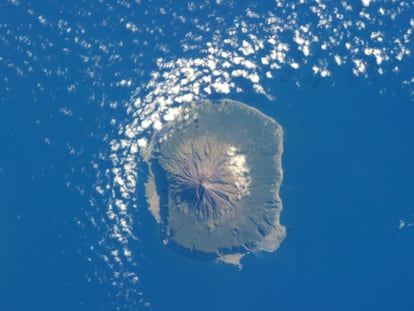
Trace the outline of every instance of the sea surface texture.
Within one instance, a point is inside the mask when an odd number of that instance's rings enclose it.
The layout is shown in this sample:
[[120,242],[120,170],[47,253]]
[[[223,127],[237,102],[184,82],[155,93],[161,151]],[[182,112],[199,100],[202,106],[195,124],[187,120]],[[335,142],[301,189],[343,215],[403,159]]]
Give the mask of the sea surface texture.
[[[202,1],[142,0],[61,0],[45,1],[1,0],[0,5],[0,187],[0,310],[155,310],[265,310],[414,310],[414,198],[413,194],[414,154],[414,0],[359,0],[327,1],[321,0],[265,1],[206,0]],[[178,254],[162,242],[160,227],[150,213],[144,187],[149,170],[141,155],[150,144],[152,137],[174,118],[189,101],[232,99],[245,103],[269,116],[283,127],[283,180],[279,194],[283,205],[280,222],[286,229],[286,238],[274,253],[254,252],[242,258],[243,269],[212,260],[202,260]]]

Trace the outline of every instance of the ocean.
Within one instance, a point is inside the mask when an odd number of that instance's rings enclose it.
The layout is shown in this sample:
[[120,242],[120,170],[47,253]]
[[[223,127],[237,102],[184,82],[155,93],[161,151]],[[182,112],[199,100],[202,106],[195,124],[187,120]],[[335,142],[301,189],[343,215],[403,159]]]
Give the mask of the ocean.
[[[199,1],[181,4],[171,1],[66,1],[42,3],[13,0],[0,4],[0,126],[2,142],[0,157],[0,203],[5,212],[0,219],[0,310],[292,310],[413,310],[414,304],[412,297],[414,273],[414,199],[412,193],[414,166],[414,127],[412,38],[414,31],[414,1],[344,1],[337,3],[314,1],[272,1],[237,4],[231,1]],[[256,108],[277,121],[284,128],[283,179],[280,194],[283,204],[280,223],[286,227],[287,237],[274,253],[253,252],[242,259],[243,268],[178,254],[162,242],[159,226],[148,210],[144,189],[148,170],[139,153],[172,112],[188,101],[224,98],[237,100]]]

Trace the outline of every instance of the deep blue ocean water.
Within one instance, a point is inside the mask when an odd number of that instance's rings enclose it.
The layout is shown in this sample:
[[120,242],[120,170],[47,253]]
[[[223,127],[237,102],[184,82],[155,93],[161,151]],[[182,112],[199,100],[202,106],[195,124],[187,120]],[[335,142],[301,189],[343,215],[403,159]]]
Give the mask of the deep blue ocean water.
[[[402,82],[412,79],[414,63],[411,55],[400,63],[391,61],[385,65],[385,75],[376,74],[374,60],[367,60],[367,78],[352,74],[351,65],[332,69],[330,77],[322,78],[311,72],[312,59],[300,58],[295,48],[290,51],[304,69],[297,71],[287,65],[267,80],[260,64],[257,70],[271,98],[256,92],[250,80],[234,79],[243,92],[200,94],[201,98],[231,98],[252,105],[278,121],[284,127],[283,182],[280,193],[284,207],[280,222],[287,227],[287,237],[277,252],[251,254],[243,259],[243,270],[220,263],[200,261],[177,254],[161,243],[158,225],[147,210],[143,190],[146,168],[139,163],[136,169],[139,174],[134,201],[140,208],[129,208],[134,238],[128,236],[128,248],[134,255],[117,263],[115,253],[124,251],[114,240],[107,208],[112,199],[105,195],[113,190],[115,199],[121,198],[114,186],[98,197],[95,190],[100,181],[108,177],[110,186],[115,184],[106,170],[112,170],[109,142],[124,137],[118,131],[130,116],[127,111],[138,87],[142,97],[151,92],[151,72],[169,73],[168,69],[156,66],[155,58],[176,59],[205,57],[203,50],[186,51],[179,43],[185,41],[183,33],[196,32],[191,25],[172,22],[173,11],[182,16],[199,16],[199,24],[209,24],[225,32],[230,21],[246,14],[246,8],[252,7],[261,14],[275,9],[273,3],[236,7],[226,4],[205,4],[191,13],[172,3],[145,2],[136,7],[133,1],[117,1],[95,6],[86,2],[43,3],[10,1],[0,5],[0,61],[2,76],[0,83],[0,125],[2,148],[0,155],[0,205],[5,212],[0,219],[0,310],[359,310],[413,310],[414,268],[414,198],[413,194],[414,156],[414,107],[412,85]],[[407,10],[396,21],[405,27],[414,9],[412,3],[405,1]],[[314,18],[297,9],[303,24],[312,23]],[[351,57],[345,44],[340,44],[333,52]],[[131,32],[126,25],[129,20],[146,31]],[[399,26],[393,26],[384,37],[398,37]],[[359,3],[354,5],[355,19],[363,6]],[[132,87],[122,87],[121,79],[132,82]],[[252,25],[252,33],[268,38]],[[382,23],[374,24],[373,29],[387,29]],[[385,1],[384,8],[392,8],[396,5]],[[399,73],[393,74],[392,67],[401,66]],[[130,282],[131,275],[140,279],[135,283]]]

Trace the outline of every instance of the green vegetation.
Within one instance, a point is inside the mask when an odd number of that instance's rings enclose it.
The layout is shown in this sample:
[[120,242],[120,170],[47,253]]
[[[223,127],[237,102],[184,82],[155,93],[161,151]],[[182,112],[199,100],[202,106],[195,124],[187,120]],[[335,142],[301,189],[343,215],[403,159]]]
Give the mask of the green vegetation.
[[275,251],[285,236],[285,227],[280,225],[279,220],[282,204],[278,194],[283,174],[281,164],[283,133],[281,126],[273,120],[257,110],[239,102],[228,100],[220,101],[204,101],[187,105],[179,115],[154,136],[147,153],[144,157],[149,166],[150,173],[146,189],[151,211],[157,220],[162,226],[166,241],[176,249],[186,253],[217,259],[237,265],[240,259],[246,252],[258,250]]

